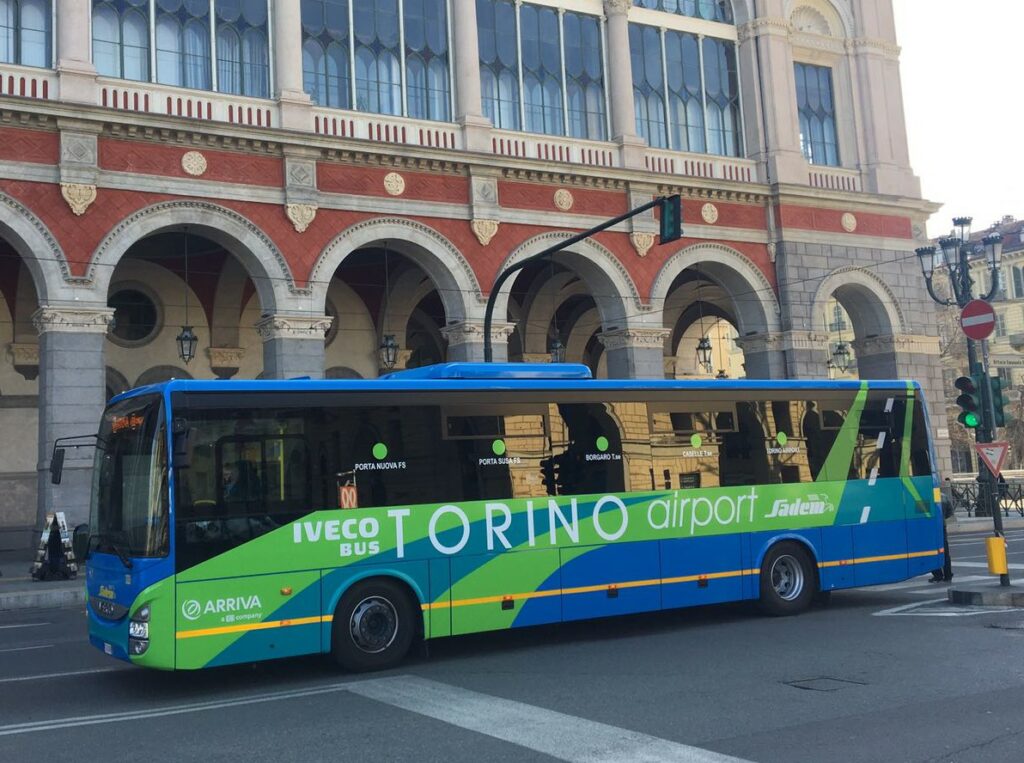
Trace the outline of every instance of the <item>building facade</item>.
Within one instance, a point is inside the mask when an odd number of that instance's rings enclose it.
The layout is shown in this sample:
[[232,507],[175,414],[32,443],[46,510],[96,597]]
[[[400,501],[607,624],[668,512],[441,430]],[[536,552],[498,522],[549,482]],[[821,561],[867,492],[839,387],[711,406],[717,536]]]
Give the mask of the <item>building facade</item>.
[[[493,332],[496,359],[546,360],[554,349],[610,378],[744,375],[754,378],[826,377],[832,304],[842,305],[861,378],[914,377],[941,402],[936,324],[913,252],[930,211],[909,164],[891,0],[136,0],[0,0],[0,389],[0,548],[23,544],[46,510],[63,509],[75,523],[87,516],[91,452],[70,451],[60,487],[49,483],[48,465],[55,437],[93,432],[105,398],[130,386],[170,378],[374,377],[384,364],[381,344],[394,346],[395,367],[482,358],[484,304],[503,268],[664,193],[682,194],[685,238],[659,246],[654,214],[642,215],[523,271],[501,289]],[[189,325],[200,340],[194,360],[183,364],[174,338]],[[696,347],[704,336],[718,349],[710,368],[698,362]]]

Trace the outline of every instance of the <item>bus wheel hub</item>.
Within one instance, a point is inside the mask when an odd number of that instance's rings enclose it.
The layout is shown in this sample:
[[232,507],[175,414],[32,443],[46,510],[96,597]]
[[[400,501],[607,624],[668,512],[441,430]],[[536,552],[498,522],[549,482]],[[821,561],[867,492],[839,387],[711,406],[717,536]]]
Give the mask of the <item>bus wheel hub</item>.
[[350,630],[353,641],[360,650],[369,653],[378,653],[388,648],[395,639],[398,629],[398,617],[394,606],[386,599],[379,597],[370,597],[359,602],[354,609],[350,621]]

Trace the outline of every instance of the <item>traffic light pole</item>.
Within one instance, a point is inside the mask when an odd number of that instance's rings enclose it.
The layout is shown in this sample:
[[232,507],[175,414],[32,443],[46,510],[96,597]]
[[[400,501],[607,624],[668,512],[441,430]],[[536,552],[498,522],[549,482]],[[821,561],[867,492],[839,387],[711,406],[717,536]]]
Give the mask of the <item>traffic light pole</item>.
[[[660,197],[590,229],[586,230],[521,261],[510,266],[500,274],[491,288],[485,310],[484,323],[484,362],[493,362],[493,351],[491,339],[491,327],[494,306],[501,287],[506,280],[514,273],[533,263],[548,257],[594,235],[655,207],[660,207],[662,216],[661,225],[662,229],[661,244],[678,239],[681,234],[681,215],[680,198],[678,194],[672,196]],[[666,228],[666,215],[675,212],[674,233],[668,235]]]
[[[987,340],[981,340],[982,351],[983,393],[983,420],[986,420],[987,442],[994,442],[996,438],[996,421],[995,406],[989,370],[989,349]],[[988,492],[988,498],[991,507],[994,526],[994,534],[998,537],[1005,537],[1002,516],[1001,498],[998,480],[997,476],[985,466],[984,471],[987,476]],[[1010,586],[1009,572],[1000,574],[1000,586]]]

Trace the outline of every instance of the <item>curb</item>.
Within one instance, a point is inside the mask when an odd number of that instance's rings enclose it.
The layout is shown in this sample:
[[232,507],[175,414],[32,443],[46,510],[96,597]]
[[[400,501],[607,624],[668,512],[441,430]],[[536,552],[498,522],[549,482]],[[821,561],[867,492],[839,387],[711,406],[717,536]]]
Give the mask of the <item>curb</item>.
[[71,607],[83,605],[85,601],[84,583],[74,588],[66,588],[34,591],[30,590],[13,591],[0,593],[0,612],[4,611],[33,608],[54,608]]
[[948,590],[948,601],[953,604],[963,605],[1024,607],[1024,589],[1000,586],[995,588],[953,589]]
[[[993,521],[991,517],[978,517],[980,518],[960,519],[947,522],[947,532],[950,534],[974,532],[989,530],[993,530]],[[1003,518],[1003,525],[1004,529],[1024,529],[1024,518]]]

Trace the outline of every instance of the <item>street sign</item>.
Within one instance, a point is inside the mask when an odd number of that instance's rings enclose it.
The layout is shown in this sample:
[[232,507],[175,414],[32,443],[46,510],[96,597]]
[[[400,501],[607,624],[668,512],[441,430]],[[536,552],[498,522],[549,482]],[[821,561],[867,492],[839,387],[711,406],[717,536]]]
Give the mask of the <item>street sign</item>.
[[339,487],[339,504],[341,509],[353,509],[358,508],[358,504],[357,489],[355,485],[344,485]]
[[990,304],[982,300],[975,299],[969,302],[962,310],[960,321],[964,334],[971,339],[980,341],[989,338],[995,329],[995,312]]
[[980,457],[994,476],[998,477],[1004,464],[1009,451],[1010,444],[1004,440],[1000,442],[982,443],[976,443],[975,447]]

